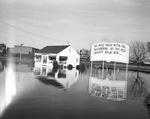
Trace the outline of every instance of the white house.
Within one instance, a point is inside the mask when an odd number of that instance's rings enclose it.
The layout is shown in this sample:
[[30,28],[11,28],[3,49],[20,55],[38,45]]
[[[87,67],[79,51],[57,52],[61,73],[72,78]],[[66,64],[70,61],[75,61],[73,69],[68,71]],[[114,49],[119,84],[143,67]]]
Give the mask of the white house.
[[69,64],[73,66],[73,67],[77,67],[75,66],[79,65],[80,61],[80,55],[69,45],[60,45],[62,46],[58,45],[60,46],[47,46],[40,50],[35,53],[35,55],[34,62],[35,60],[35,65],[42,65],[51,66],[53,65],[53,61],[55,58],[59,65],[60,65],[64,67],[67,67]]

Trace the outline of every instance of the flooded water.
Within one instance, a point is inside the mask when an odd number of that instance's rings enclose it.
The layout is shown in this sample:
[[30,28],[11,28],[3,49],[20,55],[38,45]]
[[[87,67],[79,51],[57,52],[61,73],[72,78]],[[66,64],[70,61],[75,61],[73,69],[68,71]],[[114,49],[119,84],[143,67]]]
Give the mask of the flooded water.
[[50,68],[45,66],[41,66],[31,67],[27,65],[23,64],[7,64],[7,66],[1,66],[0,75],[0,118],[3,119],[101,119],[148,119],[150,114],[150,74],[139,73],[129,71],[126,79],[126,75],[125,71],[116,70],[115,77],[114,79],[113,70],[105,70],[104,76],[105,80],[100,78],[102,74],[101,70],[93,69],[91,77],[90,74],[90,68],[86,68],[85,71],[79,71],[74,68],[71,70],[65,69],[61,69],[54,71]]

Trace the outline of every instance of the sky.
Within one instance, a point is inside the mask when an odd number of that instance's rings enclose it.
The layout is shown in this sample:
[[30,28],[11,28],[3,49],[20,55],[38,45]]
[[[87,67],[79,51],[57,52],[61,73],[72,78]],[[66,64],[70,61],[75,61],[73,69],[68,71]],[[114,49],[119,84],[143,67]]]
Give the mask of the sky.
[[83,48],[90,49],[91,45],[96,43],[103,42],[117,42],[124,43],[130,45],[132,41],[139,40],[145,42],[150,41],[150,0],[0,0],[0,43],[5,43],[7,46],[12,47],[15,45],[19,45],[23,43],[25,46],[29,46],[41,49],[42,48],[49,45],[65,45],[70,44],[74,49],[79,50]]

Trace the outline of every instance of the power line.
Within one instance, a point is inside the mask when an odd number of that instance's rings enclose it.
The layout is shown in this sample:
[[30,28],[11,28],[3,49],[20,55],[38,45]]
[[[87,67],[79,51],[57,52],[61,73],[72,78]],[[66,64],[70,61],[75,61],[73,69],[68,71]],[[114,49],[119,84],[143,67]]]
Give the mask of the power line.
[[[36,43],[36,46],[35,46],[35,44],[34,44],[34,47],[37,47],[37,45],[41,47],[41,46],[44,46],[44,44],[49,44],[48,41],[45,41],[45,42],[39,41]],[[28,39],[24,37],[22,39],[26,40],[25,44],[29,44],[30,46],[31,42],[33,42],[33,41],[30,41]],[[15,38],[13,37],[11,38],[11,41],[14,41],[15,42],[17,41],[17,38]],[[4,37],[9,39],[9,35],[5,35]],[[2,34],[0,34],[0,37]],[[42,45],[40,46],[40,45]],[[8,40],[9,41],[9,40]],[[36,42],[36,41],[35,42]],[[32,46],[33,46],[33,45]]]
[[[13,35],[18,35],[16,36],[22,37],[22,39],[26,40],[27,43],[29,40],[29,38],[25,36],[28,36],[24,34],[21,34],[13,33]],[[41,44],[45,43],[43,44],[48,44],[48,41],[44,41],[44,43],[42,39],[39,39],[41,41],[38,41],[39,45],[41,43]],[[4,36],[9,38],[10,32],[6,31],[0,31],[1,32],[7,33],[8,34]],[[17,38],[14,39],[14,36],[13,39],[11,37],[11,40],[14,40],[12,39],[17,40]],[[34,39],[34,37],[32,40],[38,40],[36,39]],[[0,35],[4,35],[2,34],[0,33]],[[29,45],[31,41],[30,39]],[[35,42],[36,42],[37,41],[35,41]],[[40,43],[39,43],[39,42],[40,42]]]
[[31,32],[28,31],[13,25],[3,21],[3,20],[0,19],[0,22],[6,24],[6,25],[16,29],[24,32],[35,36],[43,38],[49,40],[62,42],[64,41],[59,40],[46,37],[35,33]]

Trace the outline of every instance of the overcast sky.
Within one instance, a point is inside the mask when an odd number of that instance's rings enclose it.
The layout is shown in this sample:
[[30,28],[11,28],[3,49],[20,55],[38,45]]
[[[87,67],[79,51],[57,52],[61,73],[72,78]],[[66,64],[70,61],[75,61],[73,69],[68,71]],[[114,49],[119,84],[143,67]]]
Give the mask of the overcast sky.
[[5,43],[9,46],[13,46],[15,44],[19,44],[23,43],[27,46],[31,46],[41,48],[48,45],[67,44],[69,43],[73,48],[78,49],[84,48],[89,49],[92,44],[104,41],[109,42],[119,42],[127,44],[130,44],[130,42],[136,40],[140,40],[145,42],[150,40],[150,0],[0,0],[0,42]]

